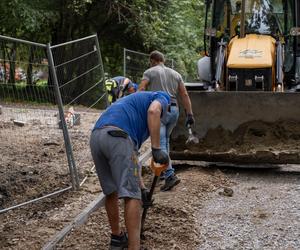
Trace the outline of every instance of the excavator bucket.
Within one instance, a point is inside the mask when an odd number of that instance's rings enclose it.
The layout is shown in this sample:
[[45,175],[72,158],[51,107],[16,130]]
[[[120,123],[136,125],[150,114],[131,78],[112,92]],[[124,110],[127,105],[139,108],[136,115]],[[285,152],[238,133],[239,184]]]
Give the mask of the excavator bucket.
[[172,159],[185,160],[197,160],[213,162],[226,162],[246,164],[257,163],[285,164],[290,163],[300,163],[300,93],[256,92],[213,92],[189,91],[190,98],[192,103],[194,115],[196,122],[192,128],[194,135],[199,138],[199,143],[195,144],[186,144],[189,134],[188,130],[185,126],[185,119],[184,110],[181,108],[179,120],[171,135],[170,148],[170,155]]

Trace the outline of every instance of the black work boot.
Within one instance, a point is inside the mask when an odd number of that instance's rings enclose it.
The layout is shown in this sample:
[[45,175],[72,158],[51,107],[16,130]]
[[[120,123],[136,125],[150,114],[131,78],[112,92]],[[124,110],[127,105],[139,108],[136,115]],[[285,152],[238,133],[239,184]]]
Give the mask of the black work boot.
[[161,191],[167,191],[172,189],[172,188],[180,183],[180,179],[174,174],[172,175],[167,178],[166,177],[165,184],[161,187]]
[[127,249],[128,245],[128,238],[127,233],[122,232],[121,235],[117,236],[118,235],[111,235],[110,250],[120,250]]

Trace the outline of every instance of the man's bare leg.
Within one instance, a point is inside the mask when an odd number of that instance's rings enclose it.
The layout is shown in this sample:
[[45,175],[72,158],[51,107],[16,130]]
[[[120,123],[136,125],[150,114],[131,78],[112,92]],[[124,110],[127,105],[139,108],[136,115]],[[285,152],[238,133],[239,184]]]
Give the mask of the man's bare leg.
[[129,244],[128,246],[128,250],[139,250],[140,248],[140,228],[141,218],[140,213],[141,205],[140,200],[137,199],[125,198],[125,222],[128,234],[128,240]]
[[109,222],[111,229],[113,235],[120,235],[121,233],[120,225],[119,212],[118,196],[116,192],[106,196],[105,205],[106,211],[108,216]]

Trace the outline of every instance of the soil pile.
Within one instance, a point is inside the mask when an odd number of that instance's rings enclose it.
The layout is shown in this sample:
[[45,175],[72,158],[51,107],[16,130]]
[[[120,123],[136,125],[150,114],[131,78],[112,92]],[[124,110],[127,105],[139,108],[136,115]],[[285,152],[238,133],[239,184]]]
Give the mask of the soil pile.
[[[173,143],[173,151],[183,152],[184,151],[188,154],[199,153],[204,156],[209,154],[213,158],[212,155],[221,155],[223,152],[224,158],[216,158],[221,161],[242,161],[248,157],[250,158],[249,162],[254,161],[258,161],[261,156],[264,162],[277,163],[296,163],[300,162],[300,157],[299,153],[300,145],[300,127],[298,122],[294,121],[278,121],[274,123],[270,123],[261,121],[252,121],[240,125],[236,130],[232,132],[221,127],[220,126],[214,129],[210,129],[207,133],[205,137],[200,140],[198,145],[186,145],[182,142],[186,138],[180,138]],[[204,159],[214,161],[211,159]]]

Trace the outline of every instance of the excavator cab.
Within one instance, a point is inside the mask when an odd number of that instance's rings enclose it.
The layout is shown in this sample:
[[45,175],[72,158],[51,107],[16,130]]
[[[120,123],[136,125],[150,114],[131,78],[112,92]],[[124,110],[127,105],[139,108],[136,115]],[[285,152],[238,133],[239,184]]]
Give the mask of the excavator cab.
[[[299,26],[300,4],[295,0],[206,0],[206,10],[204,44],[206,57],[199,60],[198,65],[199,78],[207,80],[210,75],[209,83],[213,89],[231,91],[281,91],[295,88],[300,82],[299,76],[300,68],[300,55],[298,29]],[[210,62],[210,72],[203,72],[204,64]]]
[[300,163],[300,153],[295,150],[300,142],[297,135],[300,128],[300,77],[300,0],[206,0],[206,7],[204,41],[205,56],[200,59],[197,64],[199,79],[209,87],[203,92],[187,84],[196,122],[192,129],[194,134],[200,142],[192,146],[185,144],[189,134],[185,125],[185,111],[181,109],[179,120],[171,135],[170,146],[170,155],[172,159],[189,160],[222,161],[255,163]]

